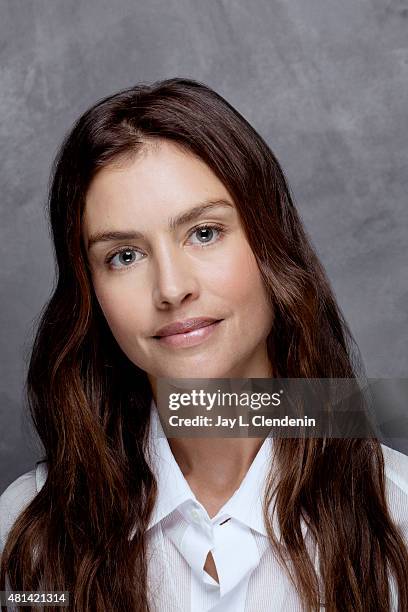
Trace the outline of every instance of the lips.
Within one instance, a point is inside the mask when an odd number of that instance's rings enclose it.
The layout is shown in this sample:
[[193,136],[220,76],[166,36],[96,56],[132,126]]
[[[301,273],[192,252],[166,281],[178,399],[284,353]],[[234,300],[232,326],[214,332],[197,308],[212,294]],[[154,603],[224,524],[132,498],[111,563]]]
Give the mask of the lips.
[[157,330],[153,337],[162,337],[191,332],[191,331],[208,326],[221,320],[210,317],[197,317],[181,321],[177,321],[169,324]]

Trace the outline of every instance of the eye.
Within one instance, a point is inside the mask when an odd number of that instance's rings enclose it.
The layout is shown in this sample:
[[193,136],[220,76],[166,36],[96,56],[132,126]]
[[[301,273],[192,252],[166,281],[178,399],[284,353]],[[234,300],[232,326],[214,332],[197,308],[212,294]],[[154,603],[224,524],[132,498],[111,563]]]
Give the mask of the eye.
[[109,255],[106,261],[111,267],[115,268],[119,268],[129,266],[136,261],[141,261],[139,260],[143,258],[136,258],[136,254],[142,254],[133,248],[125,247],[120,249]]
[[[108,255],[105,260],[105,263],[111,268],[119,270],[126,267],[130,267],[135,263],[140,261],[144,258],[142,253],[138,250],[132,247],[127,247],[125,246]],[[220,240],[226,232],[225,228],[217,224],[208,224],[196,227],[191,230],[189,236],[197,235],[199,238],[199,242],[193,242],[193,244],[203,247],[214,244]],[[141,257],[137,257],[138,253]]]
[[[199,238],[199,242],[193,244],[198,244],[202,246],[216,242],[221,237],[224,232],[224,227],[214,224],[207,224],[192,229],[189,236],[195,235]],[[213,241],[214,234],[218,234],[218,238]]]

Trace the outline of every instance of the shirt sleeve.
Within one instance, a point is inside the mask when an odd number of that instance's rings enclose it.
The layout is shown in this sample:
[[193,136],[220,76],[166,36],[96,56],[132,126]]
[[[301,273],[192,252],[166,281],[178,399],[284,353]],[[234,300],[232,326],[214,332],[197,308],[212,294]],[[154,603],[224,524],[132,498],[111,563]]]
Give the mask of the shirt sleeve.
[[[408,456],[387,446],[382,445],[385,466],[386,492],[388,506],[391,517],[407,548],[408,548]],[[397,588],[394,576],[390,576],[391,598],[391,610],[397,612],[400,608],[398,602]]]
[[33,499],[37,493],[35,472],[37,470],[33,469],[18,478],[8,486],[0,497],[0,555],[4,549],[10,530],[19,516]]
[[408,547],[408,456],[387,446],[382,445],[385,464],[386,490],[388,504],[390,513],[406,544]]

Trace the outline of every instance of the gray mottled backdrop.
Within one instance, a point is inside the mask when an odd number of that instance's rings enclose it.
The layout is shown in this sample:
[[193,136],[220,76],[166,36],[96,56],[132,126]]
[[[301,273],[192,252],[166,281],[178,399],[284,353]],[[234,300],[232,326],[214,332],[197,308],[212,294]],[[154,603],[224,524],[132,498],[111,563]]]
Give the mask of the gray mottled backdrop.
[[408,0],[135,0],[0,0],[0,85],[1,189],[0,208],[1,288],[0,491],[16,477],[33,466],[40,453],[24,413],[24,377],[35,321],[50,293],[53,279],[52,254],[44,212],[49,168],[62,137],[79,114],[99,98],[139,81],[181,76],[203,80],[229,100],[262,134],[279,158],[287,174],[301,214],[331,280],[340,305],[360,346],[369,377],[406,377],[408,369],[407,332],[407,166]]

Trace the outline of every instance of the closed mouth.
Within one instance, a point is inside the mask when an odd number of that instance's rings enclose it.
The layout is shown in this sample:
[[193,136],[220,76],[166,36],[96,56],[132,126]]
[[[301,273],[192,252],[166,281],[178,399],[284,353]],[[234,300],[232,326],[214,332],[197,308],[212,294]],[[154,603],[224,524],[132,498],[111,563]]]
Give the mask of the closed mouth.
[[217,319],[204,320],[200,322],[190,325],[181,325],[178,330],[176,325],[174,331],[170,328],[168,332],[163,329],[164,333],[152,336],[155,339],[165,338],[166,337],[178,335],[188,334],[195,331],[212,325],[219,322],[223,319],[215,320]]

